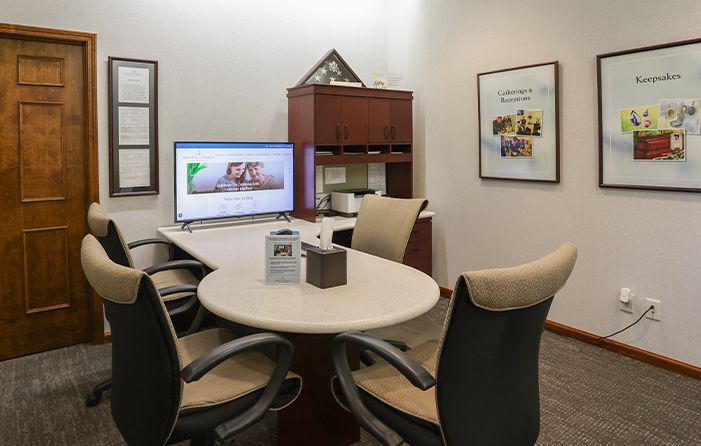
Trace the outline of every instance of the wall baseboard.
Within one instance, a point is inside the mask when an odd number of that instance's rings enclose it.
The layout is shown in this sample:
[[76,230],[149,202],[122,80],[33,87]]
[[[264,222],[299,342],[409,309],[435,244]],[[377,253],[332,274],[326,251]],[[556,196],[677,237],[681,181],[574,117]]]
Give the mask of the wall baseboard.
[[452,289],[441,287],[439,287],[441,297],[451,298],[453,291]]
[[613,340],[608,339],[598,340],[599,337],[591,333],[548,320],[545,323],[545,328],[554,333],[582,341],[649,364],[696,379],[701,381],[701,368],[666,357]]
[[[699,380],[701,380],[701,368],[666,357],[616,341],[608,339],[598,340],[599,336],[562,324],[548,320],[545,320],[545,328],[554,333],[564,336],[573,338],[589,344],[594,345],[637,360],[677,373]],[[451,298],[453,290],[446,288],[440,287],[440,293],[441,297]]]

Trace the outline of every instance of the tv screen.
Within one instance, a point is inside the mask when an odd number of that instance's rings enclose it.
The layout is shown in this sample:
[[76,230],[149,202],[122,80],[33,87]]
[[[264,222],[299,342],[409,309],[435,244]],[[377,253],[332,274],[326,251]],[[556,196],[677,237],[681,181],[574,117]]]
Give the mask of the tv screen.
[[175,222],[181,222],[287,212],[293,211],[293,159],[294,145],[290,143],[191,142],[175,142],[175,169],[174,173],[175,201]]

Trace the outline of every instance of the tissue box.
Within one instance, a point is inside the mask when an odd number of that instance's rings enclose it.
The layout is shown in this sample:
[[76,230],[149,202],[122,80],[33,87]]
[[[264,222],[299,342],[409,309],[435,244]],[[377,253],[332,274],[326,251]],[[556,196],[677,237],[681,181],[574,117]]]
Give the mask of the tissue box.
[[331,250],[323,250],[313,247],[308,247],[306,257],[306,281],[311,284],[320,288],[327,288],[347,284],[347,251],[341,248],[335,248]]

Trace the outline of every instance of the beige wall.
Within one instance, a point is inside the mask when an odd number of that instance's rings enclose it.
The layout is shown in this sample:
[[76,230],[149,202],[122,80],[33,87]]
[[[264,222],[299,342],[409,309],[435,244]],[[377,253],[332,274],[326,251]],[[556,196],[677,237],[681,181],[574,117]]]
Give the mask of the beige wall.
[[[642,309],[631,315],[617,311],[617,295],[620,287],[631,287],[641,299],[651,297],[663,301],[663,322],[644,321],[613,339],[701,367],[701,229],[701,194],[602,189],[598,187],[598,162],[596,54],[700,37],[701,3],[692,1],[531,0],[527,2],[512,2],[391,0],[389,28],[389,70],[406,71],[415,91],[415,138],[419,155],[416,190],[425,193],[434,212],[434,272],[440,286],[452,287],[460,271],[513,265],[539,257],[566,241],[577,243],[580,258],[568,286],[556,297],[549,319],[599,335],[610,333],[636,320]],[[560,116],[561,144],[561,184],[555,185],[479,180],[478,175],[478,124],[476,74],[482,71],[560,60],[561,101]]]

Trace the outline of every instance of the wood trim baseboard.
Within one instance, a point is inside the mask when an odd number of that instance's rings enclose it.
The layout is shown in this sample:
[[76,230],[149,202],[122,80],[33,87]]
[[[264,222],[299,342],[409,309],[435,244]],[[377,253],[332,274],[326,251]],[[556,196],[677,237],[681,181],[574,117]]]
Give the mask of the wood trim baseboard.
[[452,297],[453,290],[448,288],[440,287],[439,288],[441,297],[450,298]]
[[[599,340],[599,336],[595,335],[591,333],[549,320],[545,320],[545,329],[559,335],[573,338],[589,344],[603,348],[624,356],[628,357],[683,375],[699,380],[701,380],[701,368],[666,357],[635,347],[616,341],[608,339]],[[448,288],[440,287],[440,296],[451,298],[453,290]]]
[[607,339],[599,340],[599,337],[591,333],[548,320],[545,323],[545,328],[554,333],[564,336],[573,338],[614,352],[652,365],[696,379],[701,381],[701,368],[666,357],[635,347],[613,340]]

